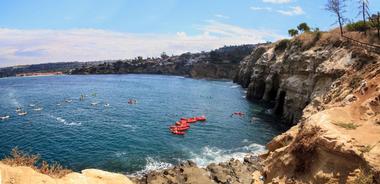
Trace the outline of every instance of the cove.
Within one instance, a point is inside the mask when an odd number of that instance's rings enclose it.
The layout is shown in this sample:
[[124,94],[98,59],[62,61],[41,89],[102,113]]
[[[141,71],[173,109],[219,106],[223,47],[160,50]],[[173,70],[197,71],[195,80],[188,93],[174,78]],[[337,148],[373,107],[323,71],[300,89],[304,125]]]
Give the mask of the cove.
[[[178,163],[184,160],[192,160],[202,167],[210,163],[225,161],[231,158],[241,158],[248,153],[262,152],[266,143],[283,130],[278,124],[277,119],[265,113],[266,108],[259,104],[250,102],[245,99],[245,91],[239,86],[229,81],[193,79],[175,76],[155,75],[130,75],[89,75],[12,78],[5,78],[0,80],[0,116],[9,115],[11,119],[0,122],[0,158],[5,156],[16,146],[25,151],[36,154],[40,154],[43,159],[50,161],[56,161],[67,167],[77,171],[87,168],[96,168],[114,172],[137,173],[167,167]],[[194,124],[185,136],[177,136],[170,133],[168,127],[180,118],[198,116],[203,114],[207,116],[207,122]],[[19,106],[29,113],[25,116],[18,116],[15,110]],[[232,113],[238,111],[247,113],[244,117],[231,116]],[[132,105],[128,104],[128,99],[137,99],[137,104]],[[84,101],[79,99],[81,94],[86,94]],[[37,107],[42,107],[42,111],[33,111]]]

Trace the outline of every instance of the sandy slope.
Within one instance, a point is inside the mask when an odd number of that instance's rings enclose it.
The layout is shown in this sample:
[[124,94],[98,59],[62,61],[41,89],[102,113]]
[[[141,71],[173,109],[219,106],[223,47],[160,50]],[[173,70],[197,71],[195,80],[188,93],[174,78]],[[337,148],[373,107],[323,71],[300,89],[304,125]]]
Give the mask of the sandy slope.
[[37,172],[31,168],[27,167],[13,167],[0,163],[0,183],[3,184],[133,184],[125,175],[107,172],[99,170],[93,169],[87,169],[82,171],[82,173],[71,173],[59,179],[48,176]]

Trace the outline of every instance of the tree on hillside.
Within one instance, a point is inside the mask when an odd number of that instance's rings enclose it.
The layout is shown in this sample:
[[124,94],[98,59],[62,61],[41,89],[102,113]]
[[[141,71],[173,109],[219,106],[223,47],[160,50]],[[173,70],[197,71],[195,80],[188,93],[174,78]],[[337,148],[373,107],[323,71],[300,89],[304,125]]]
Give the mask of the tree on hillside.
[[298,35],[299,31],[298,33],[298,30],[294,29],[289,29],[288,32],[289,35],[293,37],[297,35]]
[[364,29],[363,31],[366,35],[366,31],[368,28],[366,21],[366,15],[369,15],[369,0],[358,0],[359,8],[358,6],[359,10],[359,14],[357,15],[361,15],[363,19]]
[[170,57],[165,53],[167,52],[162,52],[161,54],[161,58],[164,59],[166,59]]
[[343,14],[347,11],[345,10],[346,6],[346,3],[345,5],[346,0],[328,0],[327,4],[326,5],[325,9],[333,14],[337,17],[337,21],[334,24],[338,23],[340,28],[340,33],[342,37],[343,35],[343,26],[346,20]]
[[304,23],[299,24],[297,27],[298,30],[302,32],[310,32],[310,28],[307,24],[307,23],[304,22]]
[[378,14],[373,14],[370,18],[372,25],[377,31],[377,37],[380,38],[380,12],[376,13]]

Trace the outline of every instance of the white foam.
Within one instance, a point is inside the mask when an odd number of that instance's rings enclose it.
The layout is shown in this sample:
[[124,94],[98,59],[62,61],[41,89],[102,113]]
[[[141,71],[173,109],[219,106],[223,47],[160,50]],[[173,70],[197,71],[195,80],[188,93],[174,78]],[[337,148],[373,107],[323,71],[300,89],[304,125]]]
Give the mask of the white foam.
[[146,160],[146,164],[143,170],[136,172],[138,173],[132,174],[135,175],[140,176],[144,174],[148,173],[152,171],[156,171],[163,170],[174,166],[170,163],[164,162],[159,161],[159,159],[155,159],[151,157],[148,157],[144,160]]
[[65,124],[63,125],[72,126],[79,126],[82,124],[79,122],[80,123],[76,122],[67,122],[67,120],[65,120],[65,119],[61,117],[57,117],[53,115],[49,115],[51,114],[47,115],[52,118],[57,120],[59,122]]
[[265,109],[265,114],[272,115],[273,113],[273,109],[267,109],[266,111]]
[[120,125],[126,128],[128,128],[133,131],[134,131],[138,128],[136,126],[127,124],[122,124],[124,125]]
[[18,101],[15,96],[15,91],[14,89],[10,89],[8,94],[11,104],[12,104],[16,107],[21,107],[21,105]]
[[214,147],[209,147],[207,146],[202,149],[200,154],[195,154],[197,153],[190,152],[192,157],[190,160],[194,161],[197,165],[201,167],[205,167],[210,164],[212,163],[216,163],[225,162],[233,158],[241,161],[249,154],[257,154],[261,153],[265,151],[265,147],[262,145],[256,144],[254,143],[240,148],[229,150],[225,150]]
[[236,85],[232,85],[234,86],[230,86],[230,88],[238,88],[240,86]]

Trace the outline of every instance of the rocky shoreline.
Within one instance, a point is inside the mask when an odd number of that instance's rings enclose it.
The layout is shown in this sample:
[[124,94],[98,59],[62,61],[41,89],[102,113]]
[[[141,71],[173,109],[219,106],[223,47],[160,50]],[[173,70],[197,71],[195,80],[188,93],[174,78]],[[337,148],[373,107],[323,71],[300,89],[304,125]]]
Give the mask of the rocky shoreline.
[[129,177],[132,181],[138,184],[143,184],[180,183],[251,183],[258,182],[259,179],[256,176],[256,181],[252,174],[256,171],[261,171],[262,169],[260,164],[259,157],[255,156],[248,156],[244,158],[243,162],[235,159],[232,159],[226,162],[218,163],[214,163],[210,164],[205,168],[198,167],[194,162],[190,161],[186,161],[182,163],[171,168],[166,169],[158,171],[153,171],[139,177]]

